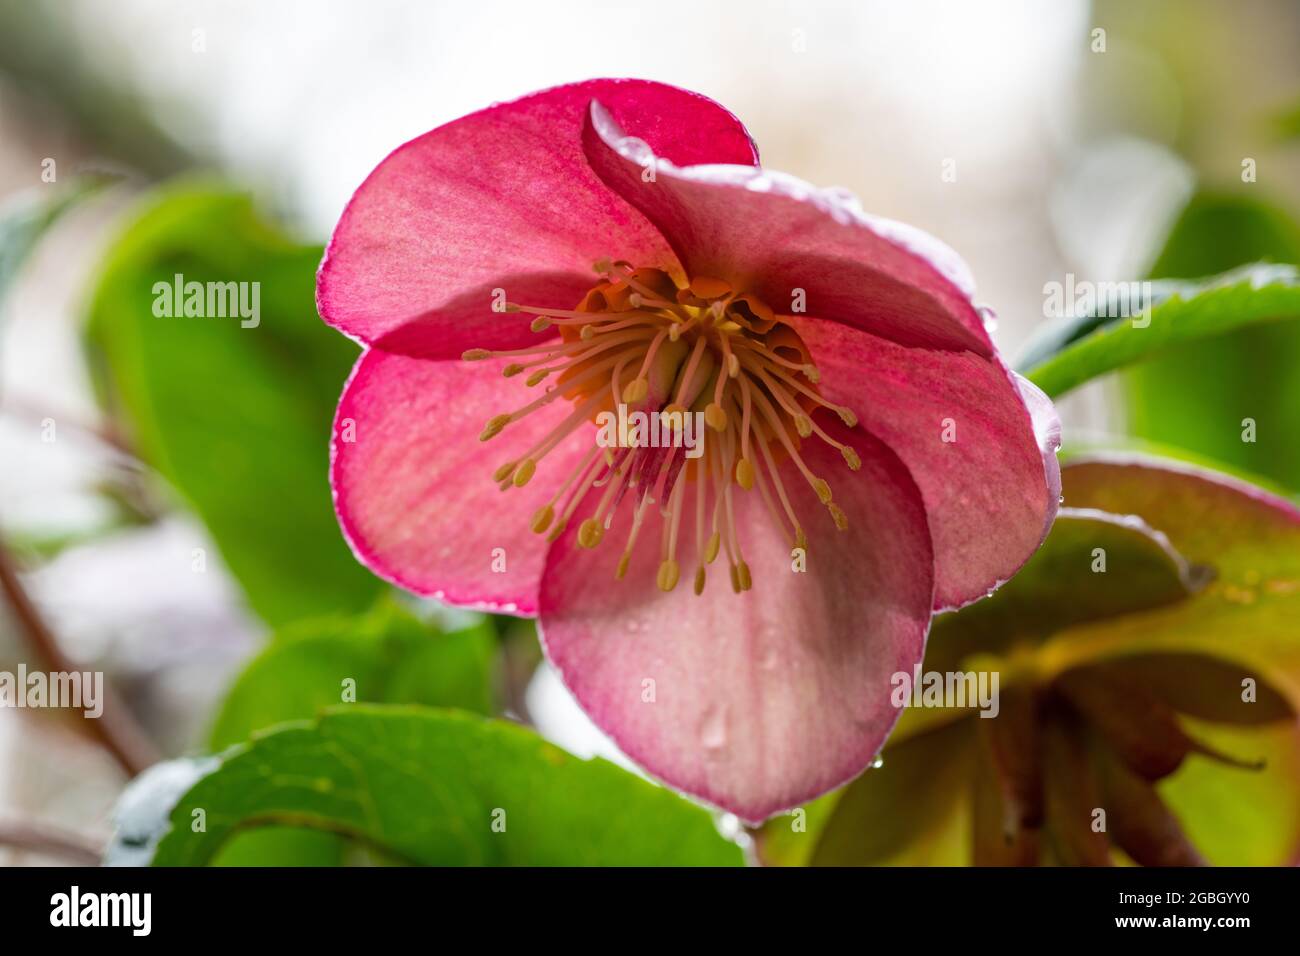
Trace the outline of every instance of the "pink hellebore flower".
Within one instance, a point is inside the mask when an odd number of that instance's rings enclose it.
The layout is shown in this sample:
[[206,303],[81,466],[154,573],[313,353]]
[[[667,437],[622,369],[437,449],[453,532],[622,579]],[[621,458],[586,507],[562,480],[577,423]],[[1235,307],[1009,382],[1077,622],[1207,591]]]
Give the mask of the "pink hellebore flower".
[[[365,345],[338,407],[331,475],[341,526],[360,560],[391,583],[456,604],[538,617],[546,653],[586,712],[632,758],[662,781],[755,822],[849,781],[873,760],[899,714],[890,703],[891,676],[921,661],[931,612],[976,600],[1016,572],[1041,542],[1058,506],[1057,429],[1049,401],[1002,365],[975,305],[965,266],[950,250],[918,231],[864,214],[852,197],[762,169],[744,126],[720,105],[688,91],[641,80],[595,80],[544,91],[455,120],[398,148],[362,183],[337,225],[318,276],[318,305],[324,320]],[[655,447],[596,423],[621,404],[627,412],[694,412],[706,424],[698,458],[683,447]]]

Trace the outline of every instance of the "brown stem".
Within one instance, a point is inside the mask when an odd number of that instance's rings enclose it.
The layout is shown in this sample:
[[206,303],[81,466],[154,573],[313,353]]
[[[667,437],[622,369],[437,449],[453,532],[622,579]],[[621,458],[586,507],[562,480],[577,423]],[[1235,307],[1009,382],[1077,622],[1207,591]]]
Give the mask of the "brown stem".
[[[123,702],[105,682],[103,690],[103,712],[98,718],[85,718],[86,728],[113,756],[128,775],[135,776],[158,760],[159,756],[155,747]],[[0,584],[22,629],[36,654],[51,671],[69,673],[85,670],[71,661],[60,647],[54,635],[27,594],[5,547],[0,542]]]
[[0,846],[6,846],[43,855],[62,858],[79,865],[96,865],[100,862],[101,851],[90,839],[58,828],[27,821],[0,821]]

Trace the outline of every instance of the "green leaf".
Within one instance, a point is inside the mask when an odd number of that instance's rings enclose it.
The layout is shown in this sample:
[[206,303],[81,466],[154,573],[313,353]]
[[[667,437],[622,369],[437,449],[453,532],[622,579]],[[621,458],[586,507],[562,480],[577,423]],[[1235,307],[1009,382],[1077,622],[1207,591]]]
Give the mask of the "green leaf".
[[495,711],[493,666],[496,639],[491,625],[485,622],[444,635],[388,599],[372,612],[356,617],[338,616],[302,622],[284,628],[268,646],[245,667],[223,702],[209,740],[214,751],[246,741],[255,733],[281,723],[312,718],[325,709],[341,703],[345,687],[353,688],[356,702],[414,704],[457,708],[488,716]]
[[[1290,438],[1300,432],[1300,322],[1286,321],[1250,325],[1230,334],[1188,344],[1150,362],[1130,368],[1122,377],[1127,401],[1127,425],[1131,434],[1166,448],[1182,450],[1244,473],[1266,477],[1286,488],[1300,491],[1300,445]],[[1300,227],[1283,212],[1263,202],[1238,196],[1200,195],[1193,199],[1174,227],[1152,272],[1158,278],[1178,278],[1212,274],[1260,260],[1300,264]],[[1254,434],[1245,431],[1252,421]]]
[[[104,400],[128,420],[138,452],[178,489],[200,515],[253,608],[272,625],[334,611],[359,611],[371,605],[381,583],[358,565],[341,537],[333,512],[327,474],[331,419],[339,391],[356,356],[355,346],[320,323],[314,308],[314,274],[321,250],[297,245],[257,216],[248,199],[217,187],[188,184],[155,193],[115,243],[103,267],[90,309],[88,346]],[[240,318],[155,317],[155,283],[171,283],[178,273],[187,281],[260,282],[260,323],[244,328]]]
[[1291,504],[1241,482],[1192,468],[1173,467],[1139,459],[1075,461],[1062,470],[1064,497],[1072,505],[1135,515],[1159,529],[1189,561],[1215,568],[1214,580],[1188,600],[1144,612],[1063,629],[1042,647],[1042,664],[1055,672],[1080,664],[1155,653],[1208,655],[1264,677],[1300,711],[1300,600],[1300,513]]
[[[285,722],[312,718],[342,700],[345,686],[354,689],[356,701],[454,707],[486,715],[495,712],[494,692],[495,634],[488,621],[443,635],[391,600],[383,600],[375,610],[363,616],[336,616],[288,625],[241,673],[222,704],[209,743],[218,751],[250,739],[255,733]],[[223,848],[216,862],[220,865],[338,865],[343,859],[347,843],[335,834],[285,828],[263,828],[239,834]]]
[[[352,836],[410,863],[439,865],[740,865],[742,851],[719,835],[708,811],[601,760],[584,761],[565,753],[522,726],[451,711],[356,704],[339,707],[310,724],[293,725],[262,736],[223,755],[220,766],[195,783],[170,812],[171,829],[157,842],[153,865],[199,865],[209,863],[238,829],[270,825],[303,827]],[[196,809],[204,810],[206,829],[196,833],[191,824]]]
[[[1294,267],[1259,264],[1199,282],[1153,282],[1149,317],[1111,318],[1098,324],[1081,319],[1064,330],[1054,327],[1027,348],[1028,360],[1019,363],[1025,375],[1052,397],[1058,397],[1100,375],[1169,353],[1178,348],[1256,324],[1300,317],[1300,277]],[[1240,424],[1233,436],[1240,440]]]

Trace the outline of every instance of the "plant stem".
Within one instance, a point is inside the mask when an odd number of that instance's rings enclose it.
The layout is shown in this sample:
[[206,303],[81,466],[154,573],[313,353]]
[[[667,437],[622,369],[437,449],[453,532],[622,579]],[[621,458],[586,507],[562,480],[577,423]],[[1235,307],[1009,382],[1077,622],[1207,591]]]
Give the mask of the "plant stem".
[[27,821],[0,821],[0,845],[53,857],[59,857],[79,865],[97,865],[100,861],[101,851],[89,838],[54,827]]
[[[112,755],[129,776],[134,776],[159,760],[157,750],[124,703],[105,681],[103,692],[103,711],[98,719],[86,718],[86,728]],[[70,673],[82,671],[64,652],[24,588],[9,554],[0,542],[0,585],[14,613],[34,652],[51,671]]]

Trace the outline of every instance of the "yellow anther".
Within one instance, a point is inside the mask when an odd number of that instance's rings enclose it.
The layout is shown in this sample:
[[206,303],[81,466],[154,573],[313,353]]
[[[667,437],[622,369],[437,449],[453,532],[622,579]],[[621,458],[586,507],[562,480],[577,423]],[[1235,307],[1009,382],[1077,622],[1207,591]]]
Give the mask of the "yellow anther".
[[735,469],[735,477],[738,484],[747,491],[753,489],[755,478],[754,466],[747,458],[742,458],[737,461]]
[[[774,511],[775,523],[791,530],[796,556],[807,548],[807,537],[770,455],[778,440],[841,530],[848,526],[846,514],[832,499],[831,485],[811,472],[796,448],[816,435],[838,450],[851,470],[863,466],[859,453],[819,429],[806,398],[837,414],[850,428],[859,422],[852,410],[826,402],[810,385],[822,376],[790,328],[768,338],[776,316],[751,293],[708,277],[673,276],[661,269],[635,269],[631,263],[601,259],[592,266],[603,278],[572,310],[523,306],[501,300],[495,309],[526,316],[534,332],[562,336],[543,346],[506,351],[472,348],[461,353],[465,361],[491,360],[505,378],[519,377],[538,393],[547,382],[554,390],[512,412],[490,418],[479,433],[484,442],[560,397],[573,402],[578,414],[564,418],[528,457],[503,463],[492,473],[501,491],[528,485],[538,471],[539,458],[608,403],[612,386],[615,402],[646,410],[653,393],[662,429],[686,428],[685,416],[701,413],[707,427],[727,439],[720,452],[679,476],[651,459],[630,461],[624,448],[592,447],[560,489],[577,488],[564,508],[557,497],[535,509],[527,526],[546,541],[573,540],[585,550],[600,547],[618,511],[622,491],[632,488],[643,503],[659,501],[669,523],[656,571],[656,585],[666,593],[679,585],[682,569],[675,558],[682,495],[673,496],[676,481],[698,481],[695,522],[701,539],[694,554],[693,591],[702,595],[709,578],[708,565],[725,556],[732,588],[737,594],[753,589],[751,566],[741,559],[732,510],[732,482],[747,492],[769,480],[753,449],[763,450],[784,515]],[[569,516],[590,491],[608,486],[594,509],[570,533]],[[640,515],[618,560],[614,575],[620,580],[629,575]],[[781,352],[801,351],[804,358],[792,362]],[[712,528],[707,525],[708,497],[713,496]],[[739,380],[728,392],[727,378]]]
[[532,459],[524,459],[520,464],[513,477],[513,484],[517,487],[522,487],[527,484],[534,474],[536,470],[536,461]]
[[546,531],[554,517],[554,510],[552,506],[548,504],[539,509],[533,517],[530,527],[533,532],[540,534]]
[[586,518],[580,526],[578,533],[578,542],[581,547],[589,549],[595,548],[603,538],[604,530],[600,523],[595,518]]
[[499,434],[504,427],[512,420],[510,414],[503,414],[494,417],[487,422],[482,431],[479,437],[479,441],[486,441]]
[[641,378],[635,378],[624,387],[622,398],[625,403],[630,404],[638,403],[647,397],[649,389],[649,383],[647,379]]
[[712,299],[727,295],[733,289],[727,281],[712,277],[700,275],[692,278],[689,288],[696,296],[705,299]]
[[831,489],[826,481],[816,477],[812,482],[812,486],[816,493],[820,501],[824,504],[829,504],[832,499]]

